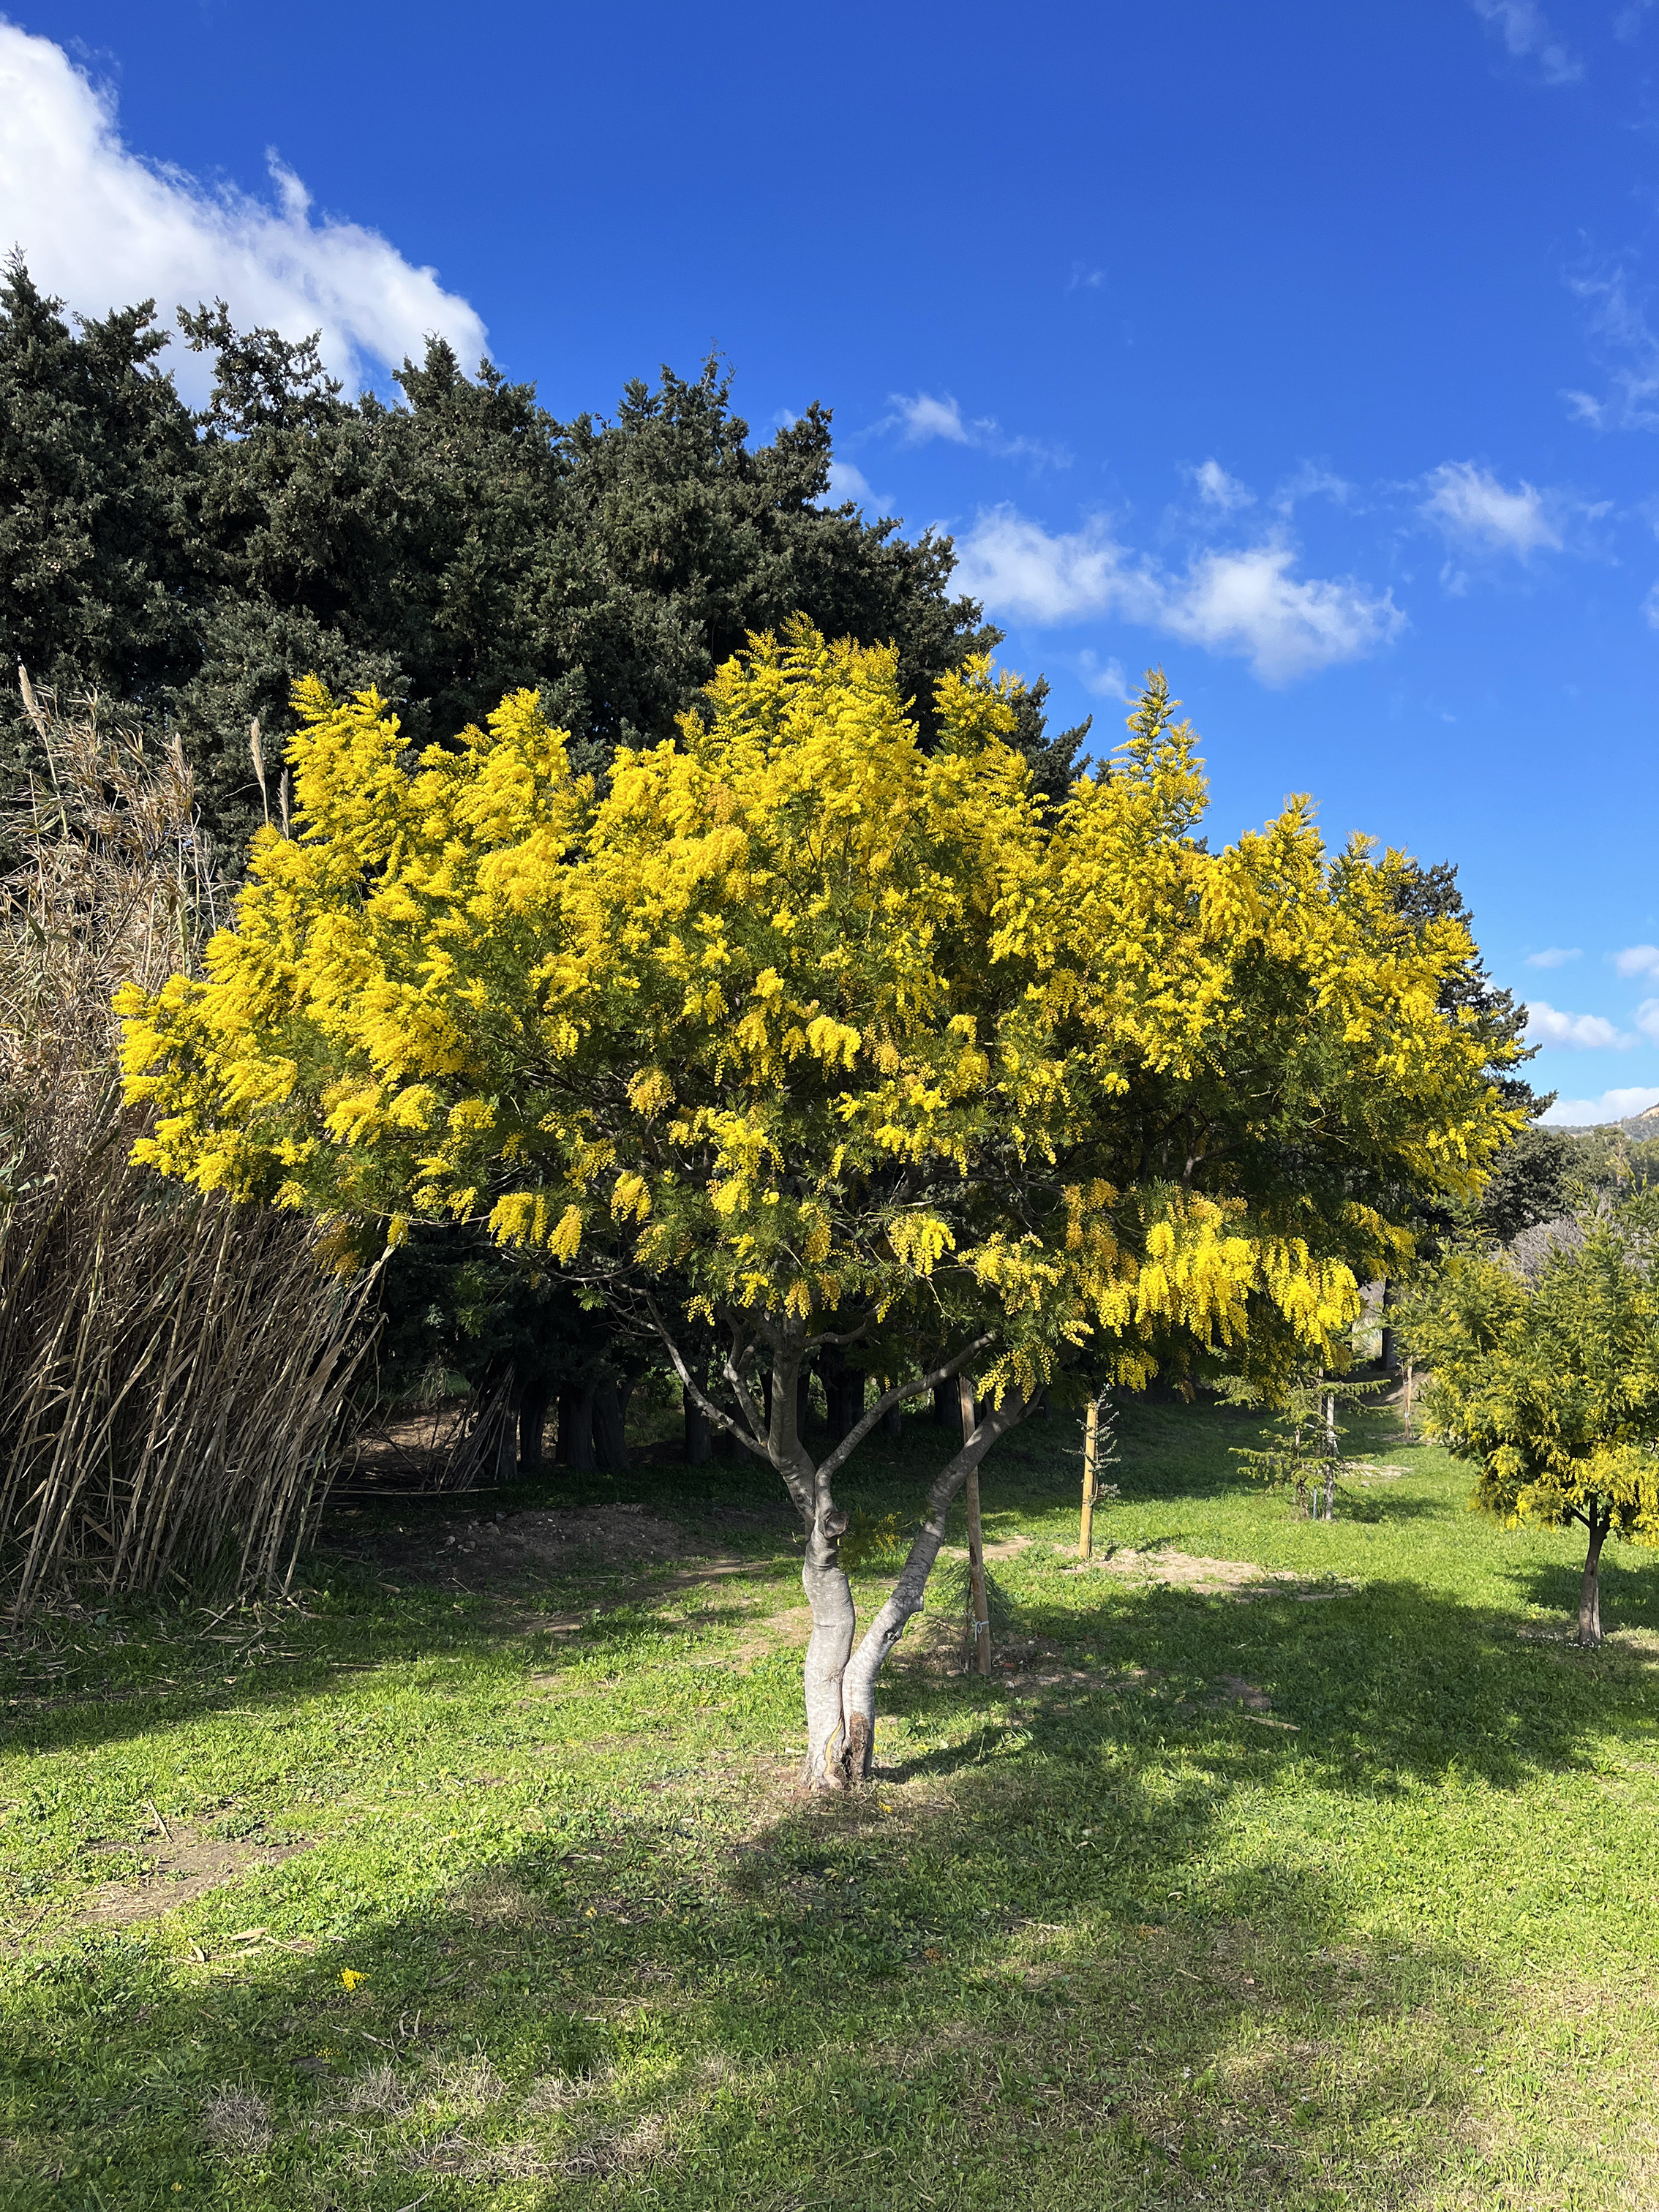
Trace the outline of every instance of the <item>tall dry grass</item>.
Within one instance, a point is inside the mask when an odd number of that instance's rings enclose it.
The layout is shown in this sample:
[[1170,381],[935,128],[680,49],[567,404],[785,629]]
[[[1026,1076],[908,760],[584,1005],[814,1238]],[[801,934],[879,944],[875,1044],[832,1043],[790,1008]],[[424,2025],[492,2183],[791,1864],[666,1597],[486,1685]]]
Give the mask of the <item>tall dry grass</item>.
[[76,1583],[143,1593],[173,1581],[226,1583],[243,1595],[284,1588],[326,1487],[349,1413],[348,1388],[370,1336],[367,1280],[343,1281],[323,1264],[315,1232],[292,1218],[198,1196],[129,1160],[143,1119],[121,1103],[112,993],[129,978],[153,988],[175,969],[191,969],[227,903],[197,827],[191,775],[177,749],[159,757],[106,722],[95,699],[62,716],[21,678],[25,699],[46,748],[52,775],[3,825],[11,872],[0,882],[0,1602],[18,1612],[50,1590]]

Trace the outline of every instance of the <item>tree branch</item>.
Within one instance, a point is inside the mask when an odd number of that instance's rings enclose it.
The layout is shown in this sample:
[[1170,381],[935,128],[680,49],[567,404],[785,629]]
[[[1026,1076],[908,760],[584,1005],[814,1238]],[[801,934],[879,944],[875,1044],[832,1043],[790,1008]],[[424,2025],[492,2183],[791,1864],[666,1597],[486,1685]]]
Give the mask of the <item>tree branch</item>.
[[[758,1442],[751,1428],[745,1428],[719,1408],[696,1382],[658,1311],[654,1301],[647,1297],[646,1304],[653,1323],[666,1350],[683,1385],[708,1419],[769,1465],[773,1463],[769,1443]],[[745,1402],[744,1411],[747,1417],[750,1408]]]
[[817,1473],[820,1485],[829,1481],[890,1408],[955,1377],[981,1352],[988,1348],[994,1340],[988,1333],[972,1341],[950,1360],[923,1377],[914,1379],[892,1387],[866,1411],[847,1436],[818,1466]]

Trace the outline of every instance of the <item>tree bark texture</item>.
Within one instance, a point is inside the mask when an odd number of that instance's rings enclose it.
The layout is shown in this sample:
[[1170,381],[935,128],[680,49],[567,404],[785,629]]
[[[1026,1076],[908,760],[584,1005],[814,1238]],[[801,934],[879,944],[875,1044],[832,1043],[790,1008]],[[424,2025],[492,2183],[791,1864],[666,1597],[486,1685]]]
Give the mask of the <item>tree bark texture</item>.
[[883,1663],[908,1621],[923,1607],[926,1584],[944,1537],[948,1510],[966,1480],[996,1441],[1024,1417],[1025,1402],[1010,1391],[1000,1404],[974,1408],[971,1429],[930,1487],[926,1516],[892,1589],[860,1642],[854,1595],[838,1549],[850,1517],[834,1503],[834,1479],[859,1443],[874,1431],[892,1405],[942,1385],[950,1390],[952,1407],[974,1401],[958,1393],[954,1379],[993,1340],[978,1337],[930,1372],[884,1391],[817,1462],[803,1442],[805,1364],[824,1342],[808,1339],[804,1323],[791,1319],[766,1339],[772,1358],[769,1390],[746,1370],[756,1347],[735,1328],[723,1375],[737,1402],[735,1415],[709,1397],[653,1308],[653,1317],[685,1390],[715,1430],[769,1461],[780,1474],[800,1516],[805,1537],[801,1582],[813,1620],[803,1669],[807,1741],[801,1779],[809,1789],[842,1789],[869,1778],[873,1751],[875,1685]]
[[1581,1647],[1596,1648],[1603,1641],[1599,1604],[1599,1559],[1611,1520],[1611,1509],[1599,1515],[1595,1498],[1591,1499],[1589,1510],[1589,1542],[1581,1584],[1578,1620],[1577,1642]]
[[568,1385],[560,1390],[558,1402],[557,1462],[578,1472],[592,1472],[595,1467],[593,1431],[593,1391],[591,1386]]
[[629,1464],[625,1437],[625,1402],[623,1388],[614,1377],[606,1377],[596,1387],[592,1397],[592,1424],[594,1458],[599,1470],[609,1472],[626,1471]]

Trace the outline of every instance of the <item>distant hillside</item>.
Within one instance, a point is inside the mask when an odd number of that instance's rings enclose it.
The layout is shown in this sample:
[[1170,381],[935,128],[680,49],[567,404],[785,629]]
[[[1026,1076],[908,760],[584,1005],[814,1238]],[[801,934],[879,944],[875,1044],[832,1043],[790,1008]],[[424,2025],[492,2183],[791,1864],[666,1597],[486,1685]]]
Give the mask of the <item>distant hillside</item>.
[[1571,1133],[1583,1133],[1590,1130],[1608,1133],[1618,1130],[1639,1141],[1659,1137],[1659,1103],[1638,1114],[1620,1121],[1583,1125],[1551,1124]]

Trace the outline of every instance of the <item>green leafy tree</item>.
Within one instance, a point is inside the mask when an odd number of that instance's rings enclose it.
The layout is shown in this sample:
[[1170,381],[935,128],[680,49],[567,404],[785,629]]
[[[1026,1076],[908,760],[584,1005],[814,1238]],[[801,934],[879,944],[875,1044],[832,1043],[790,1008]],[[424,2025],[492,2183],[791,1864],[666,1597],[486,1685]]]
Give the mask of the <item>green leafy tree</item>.
[[1647,1191],[1595,1212],[1583,1223],[1532,1232],[1504,1260],[1461,1250],[1418,1292],[1407,1336],[1417,1358],[1431,1369],[1424,1401],[1428,1430],[1478,1469],[1474,1502],[1507,1524],[1581,1525],[1588,1537],[1578,1612],[1578,1642],[1600,1644],[1599,1563],[1607,1535],[1644,1545],[1659,1544],[1659,1195]]

